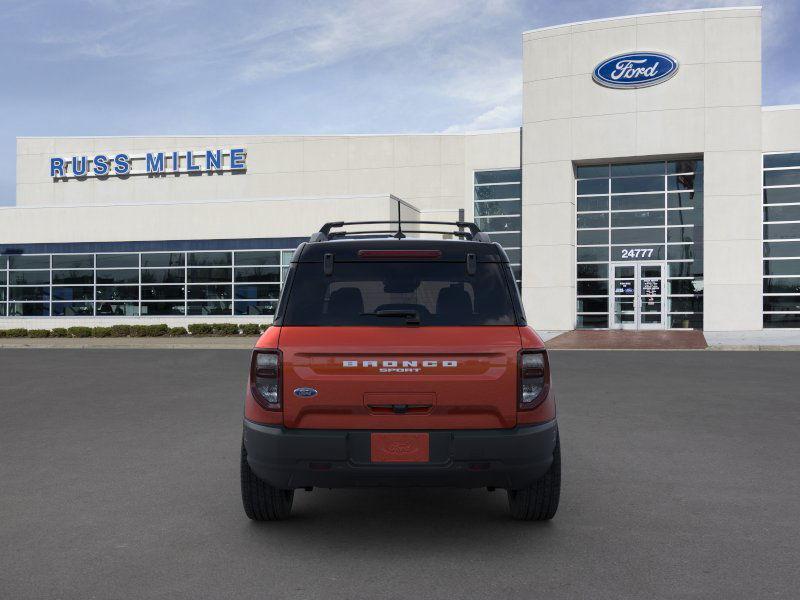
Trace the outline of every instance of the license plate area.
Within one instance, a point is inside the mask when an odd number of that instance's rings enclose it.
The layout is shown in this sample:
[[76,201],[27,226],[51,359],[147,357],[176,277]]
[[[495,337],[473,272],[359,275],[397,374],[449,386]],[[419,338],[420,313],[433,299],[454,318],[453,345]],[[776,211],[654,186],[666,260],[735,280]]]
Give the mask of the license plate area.
[[418,463],[430,461],[429,438],[429,433],[412,432],[408,433],[370,433],[370,460],[374,463]]

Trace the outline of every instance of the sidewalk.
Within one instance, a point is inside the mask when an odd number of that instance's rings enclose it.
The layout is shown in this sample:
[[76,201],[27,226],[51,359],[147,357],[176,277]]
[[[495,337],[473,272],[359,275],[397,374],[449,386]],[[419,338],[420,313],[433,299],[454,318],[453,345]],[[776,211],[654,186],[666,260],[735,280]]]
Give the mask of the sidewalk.
[[[587,330],[583,331],[537,331],[549,349],[605,349],[632,350],[639,349],[658,350],[699,349],[732,351],[785,350],[800,350],[800,330],[771,330],[736,332],[662,331],[635,332],[631,331]],[[252,349],[259,336],[201,337],[188,336],[184,337],[113,338],[0,338],[0,348],[98,349]]]

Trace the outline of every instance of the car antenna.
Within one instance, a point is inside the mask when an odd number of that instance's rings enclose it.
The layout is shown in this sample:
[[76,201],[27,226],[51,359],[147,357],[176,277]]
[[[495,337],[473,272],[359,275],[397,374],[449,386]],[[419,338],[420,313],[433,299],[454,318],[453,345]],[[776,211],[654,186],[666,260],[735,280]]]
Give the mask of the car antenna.
[[401,202],[399,198],[397,200],[397,214],[398,230],[394,237],[398,239],[402,239],[406,237],[402,231],[401,208]]

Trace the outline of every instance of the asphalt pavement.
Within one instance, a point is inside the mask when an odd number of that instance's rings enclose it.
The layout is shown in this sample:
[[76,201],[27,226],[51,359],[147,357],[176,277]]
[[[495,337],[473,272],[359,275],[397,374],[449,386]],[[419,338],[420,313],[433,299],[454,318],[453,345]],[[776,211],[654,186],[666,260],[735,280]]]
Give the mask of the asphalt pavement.
[[558,396],[564,478],[560,511],[551,523],[522,523],[510,520],[502,491],[431,489],[318,490],[297,493],[291,521],[257,524],[246,519],[240,505],[238,467],[243,390],[248,362],[247,350],[57,350],[4,348],[0,350],[0,599],[230,598],[509,599],[797,598],[800,593],[800,362],[795,352],[552,352],[552,361]]

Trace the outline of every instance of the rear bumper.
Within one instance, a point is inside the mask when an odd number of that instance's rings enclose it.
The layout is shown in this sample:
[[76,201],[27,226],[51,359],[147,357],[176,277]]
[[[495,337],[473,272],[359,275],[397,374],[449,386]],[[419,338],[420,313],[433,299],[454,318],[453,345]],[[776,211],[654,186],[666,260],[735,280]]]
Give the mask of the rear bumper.
[[429,430],[430,461],[425,463],[371,463],[370,458],[370,431],[287,429],[282,427],[258,424],[244,420],[244,443],[250,467],[259,478],[278,488],[326,487],[331,488],[369,486],[448,486],[469,488],[489,486],[516,489],[528,486],[546,472],[552,462],[557,433],[556,420],[547,423],[499,430]]

